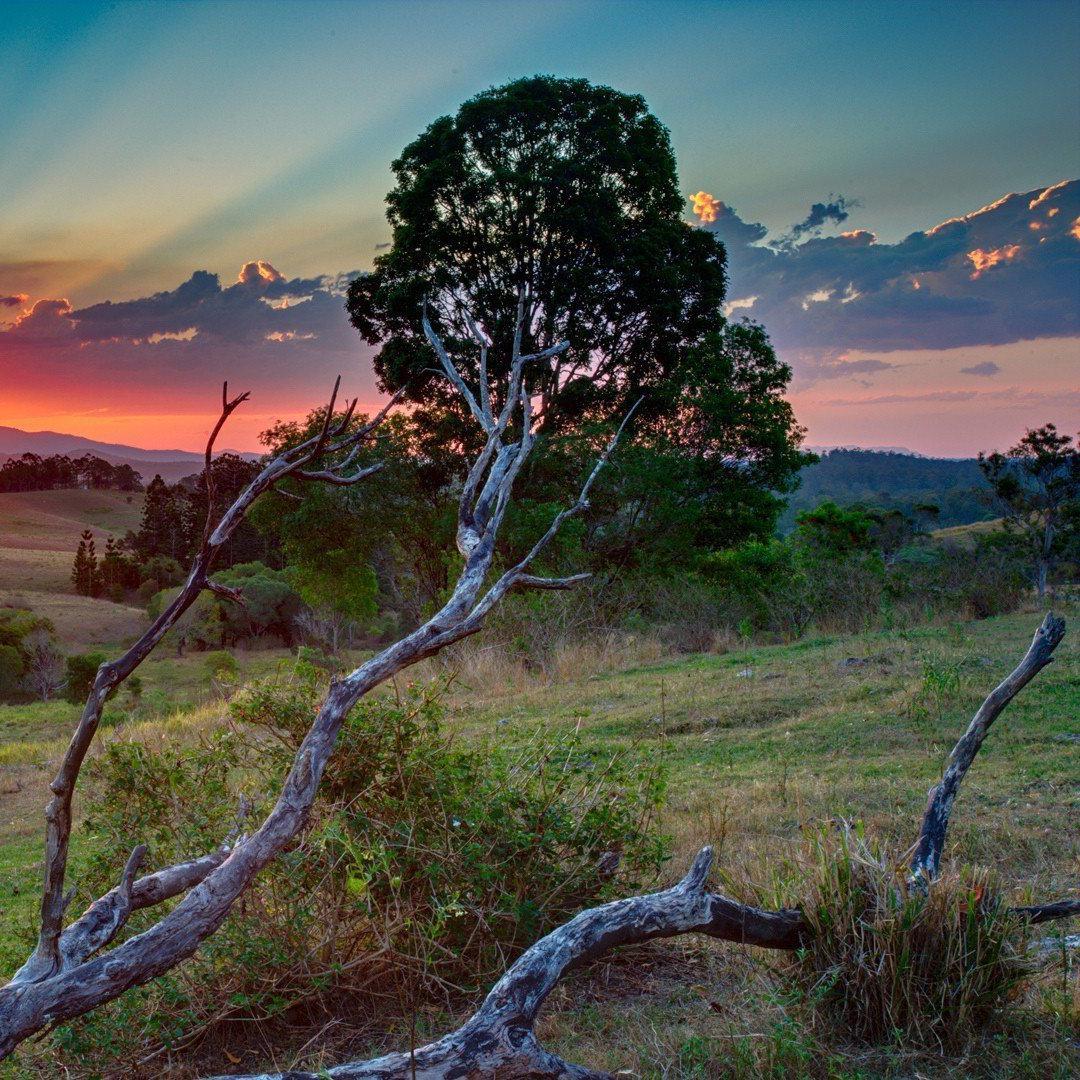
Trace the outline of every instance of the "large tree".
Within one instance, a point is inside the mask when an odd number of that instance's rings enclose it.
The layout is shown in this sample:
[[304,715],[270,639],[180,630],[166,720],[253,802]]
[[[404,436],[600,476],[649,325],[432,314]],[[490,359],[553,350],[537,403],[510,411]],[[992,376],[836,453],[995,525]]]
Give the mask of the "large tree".
[[[367,343],[380,346],[374,365],[384,391],[400,390],[419,406],[413,416],[424,452],[450,475],[472,435],[460,398],[434,379],[421,316],[426,298],[437,290],[441,300],[427,304],[428,316],[470,381],[505,378],[512,353],[519,301],[524,308],[522,351],[539,352],[562,340],[570,343],[563,353],[527,372],[542,440],[530,466],[529,489],[541,501],[565,482],[568,445],[550,446],[554,430],[595,451],[583,433],[597,436],[641,396],[635,427],[640,442],[650,450],[633,482],[642,506],[676,505],[715,517],[710,500],[722,490],[726,501],[755,506],[733,538],[771,530],[777,504],[763,492],[786,489],[804,459],[796,450],[800,433],[782,396],[791,371],[778,361],[760,328],[733,333],[724,321],[725,252],[715,235],[687,225],[669,135],[641,98],[581,80],[534,76],[482,93],[431,125],[393,164],[397,184],[386,198],[394,242],[369,273],[351,283],[346,308]],[[652,522],[654,532],[675,521],[669,514]]]
[[978,463],[990,485],[1007,527],[1019,535],[1030,555],[1034,568],[1034,579],[1039,599],[1045,595],[1049,579],[1067,542],[1072,542],[1072,527],[1080,494],[1080,445],[1074,445],[1070,436],[1058,432],[1054,424],[1049,423],[1040,428],[1028,430],[1022,439],[1005,453],[979,454]]

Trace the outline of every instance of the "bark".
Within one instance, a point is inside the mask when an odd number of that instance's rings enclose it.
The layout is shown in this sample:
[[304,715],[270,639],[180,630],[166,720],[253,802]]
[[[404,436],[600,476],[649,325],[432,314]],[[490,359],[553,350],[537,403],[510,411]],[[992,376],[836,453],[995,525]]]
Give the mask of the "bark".
[[808,929],[797,910],[765,911],[740,904],[704,889],[713,857],[708,846],[698,854],[686,876],[674,887],[657,893],[614,901],[588,910],[551,932],[526,951],[494,986],[477,1012],[459,1029],[430,1044],[410,1052],[393,1053],[370,1061],[345,1064],[318,1072],[292,1071],[282,1074],[262,1074],[245,1080],[414,1080],[439,1080],[498,1077],[507,1080],[546,1078],[576,1080],[606,1076],[567,1062],[542,1048],[532,1030],[544,1001],[565,974],[615,947],[696,932],[740,944],[787,950],[798,948]]
[[[213,559],[258,498],[285,479],[351,485],[377,472],[378,464],[349,473],[361,442],[378,426],[396,400],[392,399],[372,422],[350,431],[355,398],[339,420],[334,413],[340,378],[335,385],[320,434],[270,460],[216,523],[211,464],[213,444],[226,420],[248,395],[230,400],[224,388],[221,415],[208,441],[206,452],[209,511],[202,544],[181,592],[143,635],[119,659],[102,665],[52,787],[53,797],[46,811],[46,853],[39,939],[33,954],[0,993],[0,1058],[36,1032],[89,1011],[173,968],[193,953],[219,927],[258,872],[302,831],[339,731],[350,710],[365,694],[407,667],[480,630],[489,611],[512,589],[566,587],[579,579],[547,579],[531,574],[531,566],[565,520],[587,508],[590,489],[613,451],[626,421],[601,455],[577,497],[518,564],[493,576],[495,542],[510,502],[512,487],[534,443],[530,398],[524,386],[524,367],[557,354],[565,344],[534,355],[522,355],[516,343],[502,405],[496,415],[489,386],[475,399],[429,325],[427,334],[448,378],[462,394],[487,438],[469,472],[460,497],[456,543],[465,564],[447,602],[433,617],[341,679],[335,680],[300,746],[277,801],[265,820],[250,834],[203,858],[136,880],[146,850],[139,846],[132,852],[119,884],[65,929],[64,914],[72,893],[64,890],[72,820],[72,797],[81,768],[99,725],[106,697],[140,664],[205,588],[241,603],[242,595],[209,579]],[[104,952],[135,910],[183,894],[180,902],[149,929]],[[308,468],[342,453],[345,457],[326,467]]]

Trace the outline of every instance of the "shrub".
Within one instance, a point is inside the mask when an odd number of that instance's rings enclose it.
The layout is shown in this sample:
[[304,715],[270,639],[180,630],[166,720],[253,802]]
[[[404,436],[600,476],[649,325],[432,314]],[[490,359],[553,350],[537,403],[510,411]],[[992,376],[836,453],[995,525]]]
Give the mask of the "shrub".
[[800,887],[798,902],[813,930],[810,943],[790,961],[790,973],[815,1011],[857,1040],[876,1044],[902,1037],[906,1046],[956,1046],[983,1028],[1028,975],[1023,925],[1002,904],[994,881],[986,871],[966,869],[941,876],[926,895],[908,890],[903,868],[868,848],[860,839],[845,832],[839,841],[823,833],[813,839],[811,864]]
[[6,644],[0,644],[0,699],[5,699],[18,693],[21,688],[24,669],[24,661],[19,649],[12,645]]
[[[295,1037],[306,1038],[331,1015],[364,1018],[384,1028],[427,1005],[447,1006],[491,983],[513,953],[577,910],[613,892],[623,896],[656,875],[668,849],[653,827],[663,783],[654,766],[594,755],[572,739],[503,746],[457,747],[441,732],[438,696],[413,690],[402,699],[362,703],[347,719],[312,813],[310,829],[299,844],[269,866],[217,934],[187,964],[156,982],[135,1014],[129,999],[63,1030],[63,1043],[73,1056],[109,1053],[108,1068],[117,1068],[117,1054],[145,1055],[148,1045],[195,1037],[231,1016],[252,1024],[287,1017]],[[241,789],[252,797],[257,815],[280,785],[319,699],[318,680],[323,673],[299,660],[293,674],[243,691],[231,704],[233,726],[194,747],[160,753],[138,743],[114,742],[94,764],[87,828],[92,837],[91,888],[112,881],[134,842],[147,842],[155,866],[209,850],[229,831]],[[614,872],[599,869],[612,861],[610,852],[620,856]]]
[[98,669],[107,658],[103,653],[94,652],[83,654],[76,654],[66,657],[66,675],[65,696],[67,700],[80,705],[88,696],[92,688]]
[[237,679],[239,675],[239,666],[235,657],[229,652],[225,650],[215,650],[207,653],[203,661],[204,668],[211,679],[232,681]]

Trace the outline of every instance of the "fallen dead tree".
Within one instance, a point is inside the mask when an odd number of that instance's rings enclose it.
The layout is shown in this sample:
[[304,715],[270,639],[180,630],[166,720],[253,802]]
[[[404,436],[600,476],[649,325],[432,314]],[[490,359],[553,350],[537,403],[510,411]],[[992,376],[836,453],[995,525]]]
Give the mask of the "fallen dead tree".
[[[764,911],[707,891],[706,882],[714,855],[708,846],[697,854],[688,873],[678,884],[662,892],[614,901],[583,912],[530,947],[494,986],[477,1012],[460,1028],[423,1047],[315,1072],[295,1071],[247,1076],[242,1080],[478,1080],[497,1076],[501,1080],[603,1080],[608,1076],[562,1060],[542,1047],[532,1030],[544,1001],[565,974],[618,946],[695,933],[743,945],[791,951],[807,943],[811,928],[797,909]],[[927,891],[938,874],[950,817],[958,789],[994,721],[1017,694],[1048,663],[1065,633],[1065,620],[1048,613],[1016,669],[988,695],[950,755],[942,781],[932,789],[910,865],[910,888]],[[1080,899],[1010,909],[1012,913],[1035,925],[1080,915]]]

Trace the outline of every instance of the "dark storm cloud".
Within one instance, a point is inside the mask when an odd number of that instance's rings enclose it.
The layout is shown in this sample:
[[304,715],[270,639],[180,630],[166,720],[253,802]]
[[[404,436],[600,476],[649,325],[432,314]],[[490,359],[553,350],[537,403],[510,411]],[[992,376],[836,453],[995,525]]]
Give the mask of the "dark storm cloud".
[[[1080,334],[1076,297],[1080,282],[1080,181],[1070,181],[1022,194],[1011,194],[982,209],[912,234],[895,244],[880,243],[870,231],[856,229],[833,236],[813,236],[800,242],[762,243],[768,233],[764,226],[744,221],[726,205],[714,223],[703,225],[726,242],[729,267],[729,313],[763,322],[780,349],[799,355],[837,356],[851,349],[882,351],[1001,344],[1029,339]],[[809,224],[838,220],[830,210],[846,213],[851,204],[837,199],[816,205],[791,234],[804,235]]]

